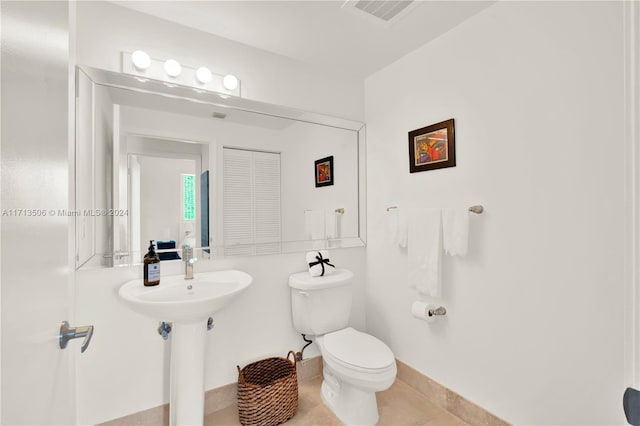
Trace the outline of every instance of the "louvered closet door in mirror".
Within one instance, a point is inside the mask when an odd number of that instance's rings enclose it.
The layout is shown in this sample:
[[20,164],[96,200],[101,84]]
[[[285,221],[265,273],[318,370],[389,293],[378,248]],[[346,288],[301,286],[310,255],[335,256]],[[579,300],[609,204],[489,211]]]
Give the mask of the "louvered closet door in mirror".
[[276,153],[230,148],[223,148],[223,228],[224,254],[228,256],[279,253],[281,249],[281,207],[280,184],[280,154]]

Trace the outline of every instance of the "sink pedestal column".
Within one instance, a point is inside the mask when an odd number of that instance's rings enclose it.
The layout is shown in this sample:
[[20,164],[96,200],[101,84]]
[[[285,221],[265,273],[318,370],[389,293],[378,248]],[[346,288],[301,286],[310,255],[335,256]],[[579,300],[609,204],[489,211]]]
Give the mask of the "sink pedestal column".
[[173,323],[171,335],[170,384],[170,426],[182,426],[186,425],[195,426],[202,425],[204,416],[204,372],[207,323],[206,318],[195,322],[185,322]]

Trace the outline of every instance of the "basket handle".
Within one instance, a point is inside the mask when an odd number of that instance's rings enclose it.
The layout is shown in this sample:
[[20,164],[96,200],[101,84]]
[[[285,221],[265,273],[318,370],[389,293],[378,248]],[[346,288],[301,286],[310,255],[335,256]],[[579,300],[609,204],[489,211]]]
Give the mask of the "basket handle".
[[238,380],[240,383],[244,383],[244,376],[240,367],[237,364],[238,376]]
[[297,362],[297,358],[295,352],[292,350],[290,350],[287,355],[287,360],[289,360],[289,358],[292,354],[293,356],[293,366],[295,367]]

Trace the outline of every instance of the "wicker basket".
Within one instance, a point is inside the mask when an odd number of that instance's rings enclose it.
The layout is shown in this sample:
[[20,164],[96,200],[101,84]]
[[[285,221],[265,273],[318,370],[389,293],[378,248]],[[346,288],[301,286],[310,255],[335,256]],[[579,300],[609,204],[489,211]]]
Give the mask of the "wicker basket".
[[[238,387],[237,391],[239,419],[242,425],[263,426],[277,425],[285,422],[295,415],[298,404],[298,389],[295,352],[289,351],[287,358],[272,357],[249,364],[242,369],[238,365]],[[288,360],[292,355],[293,361]]]

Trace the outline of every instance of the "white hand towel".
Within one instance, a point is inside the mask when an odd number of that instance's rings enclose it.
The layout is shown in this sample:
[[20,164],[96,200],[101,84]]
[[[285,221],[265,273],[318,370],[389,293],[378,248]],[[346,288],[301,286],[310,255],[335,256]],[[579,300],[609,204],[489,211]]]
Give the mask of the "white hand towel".
[[335,238],[341,238],[342,234],[342,221],[344,214],[339,212],[334,212],[335,220]]
[[443,238],[443,244],[445,252],[452,256],[458,256],[463,257],[467,254],[468,244],[469,222],[469,215],[468,208],[457,208],[453,209],[443,209],[442,214]]
[[394,208],[387,211],[386,221],[387,227],[387,235],[389,242],[393,245],[399,245],[398,236],[399,238],[399,222],[398,224],[399,215],[398,208]]
[[406,211],[400,209],[396,209],[397,211],[397,233],[396,242],[398,246],[402,248],[406,248],[408,244],[408,216]]
[[328,239],[332,239],[337,238],[336,225],[336,213],[332,210],[330,210],[326,212],[326,222],[325,220],[326,228],[326,236]]
[[321,250],[317,251],[309,252],[306,255],[306,260],[309,267],[309,272],[310,276],[315,277],[332,274],[335,268],[330,261],[329,256],[329,252],[326,250]]
[[396,245],[402,248],[406,248],[407,246],[408,229],[407,216],[404,211],[396,207],[387,211],[387,233],[390,243],[394,246]]
[[308,238],[312,240],[321,240],[325,239],[325,221],[324,212],[321,210],[305,210],[305,227],[306,233]]
[[440,209],[414,209],[409,212],[408,225],[408,281],[409,287],[414,287],[422,294],[434,297],[440,297],[441,291],[441,268],[442,236],[441,213]]

